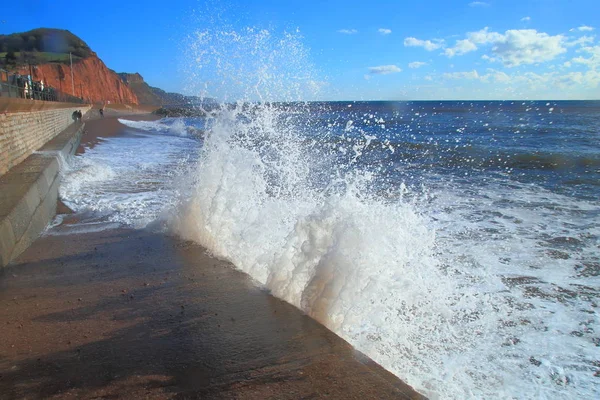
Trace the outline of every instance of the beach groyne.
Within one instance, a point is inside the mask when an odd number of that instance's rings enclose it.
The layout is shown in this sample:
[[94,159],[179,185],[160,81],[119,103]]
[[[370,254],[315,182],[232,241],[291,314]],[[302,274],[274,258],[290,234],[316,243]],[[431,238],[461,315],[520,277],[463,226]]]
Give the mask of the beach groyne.
[[74,122],[71,116],[74,110],[81,110],[83,114],[89,110],[89,106],[77,106],[69,105],[65,107],[22,112],[8,112],[0,114],[0,266],[3,267],[29,247],[44,229],[55,214],[60,180],[60,166],[61,158],[73,153],[77,148],[84,126],[82,122]]

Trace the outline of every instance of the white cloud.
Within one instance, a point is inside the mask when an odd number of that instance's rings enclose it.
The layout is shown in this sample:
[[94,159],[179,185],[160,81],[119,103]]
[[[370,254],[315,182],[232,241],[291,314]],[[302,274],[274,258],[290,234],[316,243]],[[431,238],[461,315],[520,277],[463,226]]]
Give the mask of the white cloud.
[[589,70],[585,72],[566,71],[557,69],[543,73],[525,72],[508,73],[490,68],[483,73],[475,70],[471,71],[448,73],[439,75],[433,74],[426,75],[423,79],[436,85],[428,86],[419,86],[419,90],[427,87],[435,89],[430,93],[423,92],[421,97],[426,97],[430,99],[439,99],[442,95],[447,98],[462,99],[517,99],[521,98],[534,99],[596,99],[600,85],[600,70]]
[[522,20],[519,21],[525,22],[529,22],[531,19],[531,17],[527,16],[524,17],[520,19]]
[[489,28],[485,27],[479,31],[467,33],[467,38],[474,43],[479,44],[485,44],[492,43],[503,40],[503,35],[499,33],[495,32],[489,32]]
[[341,29],[337,31],[339,33],[346,34],[350,35],[358,33],[359,32],[355,29]]
[[497,57],[501,61],[508,67],[513,67],[525,64],[532,64],[549,61],[567,51],[563,46],[564,37],[561,35],[551,36],[546,33],[538,32],[532,29],[525,30],[510,30],[506,31],[501,40],[495,41],[492,51]]
[[487,69],[487,73],[482,75],[475,70],[464,72],[444,73],[442,78],[456,80],[473,80],[488,84],[496,84],[506,88],[523,90],[530,93],[535,92],[542,92],[546,91],[550,88],[555,91],[557,88],[570,92],[585,92],[600,86],[600,71],[593,70],[589,70],[585,72],[570,72],[561,74],[557,71],[542,73],[527,72],[522,74],[518,73],[510,75],[504,72],[492,69]]
[[391,29],[384,28],[380,28],[379,27],[378,32],[383,35],[387,35],[392,33]]
[[530,89],[535,89],[552,88],[555,90],[558,88],[566,91],[583,90],[597,88],[600,84],[600,72],[591,70],[586,72],[570,72],[561,75],[559,72],[551,72],[540,74],[536,74],[531,72],[520,75],[516,75],[512,77],[512,81],[522,85]]
[[457,40],[454,47],[448,48],[444,51],[445,56],[452,57],[462,55],[477,50],[479,45],[492,45],[492,52],[493,56],[485,55],[483,58],[490,61],[497,61],[502,62],[509,67],[514,67],[525,64],[532,64],[549,61],[567,51],[563,44],[566,45],[565,38],[561,35],[551,36],[543,32],[538,32],[534,29],[508,30],[503,34],[496,32],[490,32],[487,27],[479,31],[466,33],[467,39]]
[[577,28],[570,29],[571,32],[576,31],[580,31],[584,32],[588,31],[592,31],[596,28],[584,25]]
[[581,48],[578,52],[582,52],[587,53],[591,56],[587,58],[580,56],[572,59],[571,62],[586,65],[592,70],[600,70],[600,45],[598,46],[590,46]]
[[462,55],[467,53],[473,51],[477,50],[477,46],[474,43],[467,39],[463,39],[465,40],[460,40],[456,41],[455,47],[445,49],[444,54],[449,57],[453,57],[456,55]]
[[593,43],[596,37],[592,35],[592,36],[585,35],[571,41],[565,42],[565,45],[568,47],[579,46],[577,45],[581,46]]
[[370,67],[368,68],[370,74],[384,75],[385,74],[398,73],[402,71],[403,70],[395,65],[381,65],[383,66]]
[[489,3],[479,1],[476,1],[469,3],[469,6],[472,7],[486,7],[490,5]]
[[425,62],[416,61],[408,64],[408,67],[414,69],[419,68],[428,64]]
[[503,83],[507,83],[511,81],[511,77],[507,74],[505,72],[492,70],[488,74],[484,75],[484,79],[492,79],[496,82]]
[[458,80],[462,79],[471,80],[477,80],[486,83],[490,83],[494,82],[499,83],[505,83],[510,82],[513,78],[509,75],[504,72],[496,70],[489,68],[491,69],[487,69],[487,73],[483,75],[479,74],[476,70],[461,72],[445,73],[441,76],[446,79],[451,79]]
[[404,39],[404,46],[411,47],[422,47],[428,51],[432,51],[440,48],[444,46],[444,41],[443,39],[423,40],[417,39],[413,37],[409,37]]
[[478,49],[477,44],[483,44],[493,43],[503,39],[502,35],[496,32],[489,32],[489,28],[485,27],[479,31],[466,33],[467,39],[457,40],[454,47],[446,49],[444,53],[447,57],[459,56]]
[[556,77],[555,80],[558,86],[563,85],[563,87],[573,86],[578,85],[589,88],[597,88],[600,84],[600,71],[590,70],[584,73],[580,72],[572,72],[562,76]]
[[476,70],[472,70],[474,71],[465,72],[461,72],[445,73],[444,72],[443,77],[447,79],[479,79],[480,76]]

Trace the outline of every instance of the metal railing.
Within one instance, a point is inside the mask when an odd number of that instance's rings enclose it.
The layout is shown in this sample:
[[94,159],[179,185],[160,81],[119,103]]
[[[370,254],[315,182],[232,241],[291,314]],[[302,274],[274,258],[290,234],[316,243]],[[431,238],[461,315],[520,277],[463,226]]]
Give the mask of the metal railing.
[[29,99],[47,101],[65,102],[81,104],[85,103],[84,99],[67,94],[47,85],[43,85],[40,81],[30,81],[24,76],[20,76],[16,74],[11,74],[4,69],[0,69],[0,97],[17,98]]

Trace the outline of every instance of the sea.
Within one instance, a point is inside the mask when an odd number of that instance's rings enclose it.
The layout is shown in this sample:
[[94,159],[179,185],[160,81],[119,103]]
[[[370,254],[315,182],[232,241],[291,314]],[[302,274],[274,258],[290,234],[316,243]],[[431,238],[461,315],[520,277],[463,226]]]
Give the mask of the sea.
[[78,214],[78,223],[65,224],[59,215],[46,234],[60,235],[123,227],[160,230],[203,245],[213,256],[229,260],[259,286],[311,316],[430,399],[593,399],[600,393],[600,101],[443,101],[251,102],[231,102],[198,118],[167,118],[155,121],[120,120],[126,127],[123,135],[105,138],[66,162],[59,197]]

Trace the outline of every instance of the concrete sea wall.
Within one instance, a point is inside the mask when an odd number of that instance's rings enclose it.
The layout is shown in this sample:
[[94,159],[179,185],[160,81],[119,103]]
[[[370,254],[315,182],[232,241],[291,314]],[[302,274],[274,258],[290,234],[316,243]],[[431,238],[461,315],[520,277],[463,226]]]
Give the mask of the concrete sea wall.
[[31,245],[55,215],[60,179],[61,160],[74,152],[77,148],[85,125],[80,122],[73,122],[71,115],[76,109],[86,113],[90,108],[80,106],[38,111],[0,114],[0,267],[5,266]]
[[71,116],[74,111],[80,110],[85,114],[91,107],[80,105],[81,106],[70,105],[70,107],[24,112],[14,112],[0,113],[0,176],[23,161],[35,151],[39,149],[73,123]]

